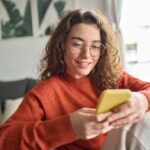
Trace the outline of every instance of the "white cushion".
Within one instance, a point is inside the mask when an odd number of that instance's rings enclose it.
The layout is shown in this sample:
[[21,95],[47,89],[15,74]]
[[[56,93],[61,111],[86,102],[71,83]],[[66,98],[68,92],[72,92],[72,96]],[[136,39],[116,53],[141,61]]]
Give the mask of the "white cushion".
[[21,97],[16,99],[10,100],[12,99],[7,99],[5,102],[5,108],[4,112],[1,117],[1,123],[0,121],[1,125],[3,123],[15,112],[22,101],[23,98]]

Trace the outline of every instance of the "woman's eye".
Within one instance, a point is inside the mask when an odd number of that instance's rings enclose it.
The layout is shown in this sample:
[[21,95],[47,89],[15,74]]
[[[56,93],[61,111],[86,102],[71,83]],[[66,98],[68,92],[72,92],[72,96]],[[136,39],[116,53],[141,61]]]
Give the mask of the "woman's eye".
[[94,49],[100,49],[100,46],[96,45],[95,45],[90,46]]
[[82,47],[82,44],[80,43],[73,43],[73,46],[78,47]]

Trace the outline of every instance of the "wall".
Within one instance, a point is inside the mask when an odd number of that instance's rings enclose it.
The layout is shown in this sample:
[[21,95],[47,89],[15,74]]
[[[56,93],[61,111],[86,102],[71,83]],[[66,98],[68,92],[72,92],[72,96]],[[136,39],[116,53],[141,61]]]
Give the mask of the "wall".
[[23,78],[30,77],[36,78],[37,76],[37,71],[36,69],[37,63],[41,57],[42,51],[43,50],[48,39],[48,37],[38,38],[29,37],[27,38],[15,38],[7,40],[2,40],[0,43],[0,80],[15,80]]
[[99,10],[103,10],[102,5],[102,1],[104,0],[75,0],[74,4],[76,9],[80,9],[78,8],[83,9],[92,9]]

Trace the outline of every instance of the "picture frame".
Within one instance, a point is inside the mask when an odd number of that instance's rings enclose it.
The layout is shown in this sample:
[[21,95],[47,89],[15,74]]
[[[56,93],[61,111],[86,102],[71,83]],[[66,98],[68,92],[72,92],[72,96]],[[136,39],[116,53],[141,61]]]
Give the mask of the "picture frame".
[[0,22],[0,35],[2,40],[10,38],[34,36],[35,37],[43,36],[52,34],[56,26],[63,16],[65,14],[73,9],[74,9],[74,0],[23,0],[3,0],[1,1],[0,2],[0,15],[1,13]]

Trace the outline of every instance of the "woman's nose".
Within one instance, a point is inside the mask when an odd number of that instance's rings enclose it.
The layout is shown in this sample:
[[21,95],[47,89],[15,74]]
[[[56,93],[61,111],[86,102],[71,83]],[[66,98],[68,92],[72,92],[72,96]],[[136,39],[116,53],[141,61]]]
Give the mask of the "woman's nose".
[[82,48],[81,56],[84,57],[89,58],[87,57],[91,57],[91,55],[90,46],[86,45],[85,44]]

